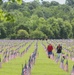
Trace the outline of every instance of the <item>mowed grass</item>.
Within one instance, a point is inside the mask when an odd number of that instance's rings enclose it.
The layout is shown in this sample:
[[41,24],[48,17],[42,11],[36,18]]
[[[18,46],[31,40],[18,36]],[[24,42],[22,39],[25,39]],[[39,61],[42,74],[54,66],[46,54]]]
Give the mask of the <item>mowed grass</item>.
[[38,45],[38,49],[39,55],[36,60],[36,62],[32,70],[32,75],[70,75],[71,70],[70,72],[71,68],[72,69],[73,62],[69,60],[69,61],[70,65],[69,63],[70,68],[69,66],[69,72],[67,72],[61,69],[60,67],[60,63],[57,64],[54,60],[48,58],[44,49],[42,45],[41,46],[41,42],[39,42]]
[[[33,65],[33,67],[31,71],[31,75],[70,75],[71,69],[72,71],[72,67],[74,63],[74,62],[69,59],[68,62],[69,60],[68,64],[69,62],[69,72],[66,72],[60,68],[60,63],[57,64],[54,60],[48,58],[43,46],[42,45],[41,43],[42,41],[39,40],[38,43],[38,51],[39,55],[38,53],[36,60],[35,65]],[[11,61],[2,64],[2,68],[0,70],[0,75],[21,75],[22,69],[22,63],[24,65],[26,60],[27,63],[30,56],[35,49],[36,40],[29,49],[27,53],[24,54],[24,56],[15,58],[16,59],[9,60]],[[21,52],[31,43],[29,42],[26,46],[22,48],[20,52]],[[45,42],[47,41],[43,41],[43,42],[46,46],[49,45]]]
[[35,43],[36,43],[35,41],[29,49],[28,52],[23,55],[25,56],[14,58],[16,59],[13,59],[8,62],[2,64],[2,68],[0,70],[0,75],[21,75],[22,69],[22,63],[24,65],[26,60],[27,63],[28,61],[28,60],[31,54],[35,49]]

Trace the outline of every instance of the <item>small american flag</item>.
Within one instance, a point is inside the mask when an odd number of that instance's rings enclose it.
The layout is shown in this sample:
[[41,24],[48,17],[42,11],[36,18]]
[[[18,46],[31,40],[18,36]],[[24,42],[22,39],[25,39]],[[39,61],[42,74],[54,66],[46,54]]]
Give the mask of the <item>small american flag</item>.
[[68,61],[67,59],[64,69],[67,73],[68,71]]
[[23,70],[24,74],[24,75],[28,75],[27,66],[27,65],[26,63]]
[[74,75],[74,64],[71,72],[71,75]]
[[0,69],[2,67],[1,58],[0,59]]
[[60,68],[64,69],[64,59],[62,58],[61,57]]

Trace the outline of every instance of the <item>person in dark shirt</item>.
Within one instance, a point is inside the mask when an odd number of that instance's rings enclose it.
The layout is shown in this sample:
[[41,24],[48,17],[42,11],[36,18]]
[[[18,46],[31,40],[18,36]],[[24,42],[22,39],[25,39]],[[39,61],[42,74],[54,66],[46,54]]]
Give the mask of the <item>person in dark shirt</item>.
[[56,49],[57,49],[57,57],[56,61],[58,62],[61,57],[62,50],[62,46],[59,44]]
[[59,53],[59,55],[62,51],[62,46],[59,44],[57,47],[57,53]]

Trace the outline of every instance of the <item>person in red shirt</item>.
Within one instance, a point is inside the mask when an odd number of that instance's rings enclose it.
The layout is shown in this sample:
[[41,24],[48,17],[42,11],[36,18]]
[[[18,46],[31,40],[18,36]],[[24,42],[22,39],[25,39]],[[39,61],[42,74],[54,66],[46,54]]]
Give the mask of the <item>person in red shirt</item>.
[[53,47],[50,43],[47,47],[48,57],[50,58],[51,53],[52,54]]

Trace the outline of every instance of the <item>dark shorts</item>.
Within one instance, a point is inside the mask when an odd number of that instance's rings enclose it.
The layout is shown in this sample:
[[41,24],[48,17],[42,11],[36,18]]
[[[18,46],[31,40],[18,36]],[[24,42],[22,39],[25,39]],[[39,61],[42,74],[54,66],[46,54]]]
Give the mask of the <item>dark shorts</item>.
[[52,53],[53,52],[48,52],[48,55],[51,55]]

